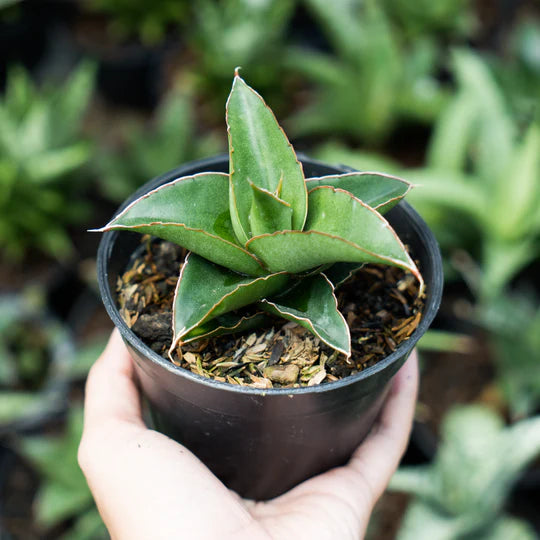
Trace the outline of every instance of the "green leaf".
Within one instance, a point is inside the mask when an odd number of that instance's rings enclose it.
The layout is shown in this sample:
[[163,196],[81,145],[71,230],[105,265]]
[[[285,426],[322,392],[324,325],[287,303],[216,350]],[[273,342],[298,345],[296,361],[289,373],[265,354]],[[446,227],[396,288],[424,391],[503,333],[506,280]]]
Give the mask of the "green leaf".
[[412,187],[410,183],[398,177],[380,173],[362,172],[354,172],[345,174],[311,178],[306,179],[306,185],[309,192],[317,187],[324,186],[330,186],[341,189],[348,192],[382,214],[388,211],[396,205],[401,199],[405,197]]
[[447,211],[466,213],[478,222],[483,216],[486,210],[486,198],[478,179],[461,173],[443,169],[423,168],[408,171],[408,176],[418,187],[412,191],[409,199],[414,206],[419,208],[421,212],[425,210],[428,214],[430,208],[437,207]]
[[195,328],[182,339],[182,343],[187,343],[204,338],[215,337],[232,333],[239,333],[258,328],[270,321],[269,317],[263,313],[244,314],[236,312],[231,312],[219,316]]
[[500,512],[513,484],[527,464],[540,454],[540,418],[532,418],[518,422],[505,429],[503,420],[490,409],[480,406],[461,406],[453,408],[445,418],[443,425],[443,442],[431,468],[432,474],[436,475],[433,485],[438,486],[438,499],[448,512],[456,514],[472,514],[477,517],[482,516],[486,522]]
[[466,354],[475,350],[476,344],[475,339],[465,334],[461,334],[440,330],[433,330],[431,329],[426,332],[418,343],[418,348],[423,351],[453,352]]
[[388,487],[390,491],[399,491],[415,495],[424,499],[437,499],[437,487],[433,481],[433,477],[431,470],[428,466],[401,466],[393,475]]
[[525,521],[511,516],[506,516],[504,515],[495,520],[495,521],[490,529],[484,537],[479,540],[537,540],[538,538],[532,525]]
[[324,162],[339,165],[344,164],[355,169],[362,171],[373,171],[382,170],[390,172],[396,172],[402,169],[401,165],[385,155],[370,151],[353,150],[342,144],[337,142],[328,142],[316,148],[312,151],[312,156]]
[[[61,88],[58,88],[59,99],[56,102],[57,110],[55,112],[61,120],[59,127],[57,122],[53,128],[53,137],[57,140],[68,140],[72,137],[76,137],[79,130],[82,119],[90,101],[95,86],[96,66],[94,63],[87,61],[82,61],[72,72]],[[60,129],[56,133],[56,128]]]
[[302,168],[291,145],[272,112],[258,94],[236,74],[227,103],[226,116],[229,138],[230,168],[230,212],[235,232],[240,242],[245,243],[252,236],[249,221],[249,215],[252,204],[253,192],[247,179],[252,181],[255,185],[275,194],[277,189],[282,180],[281,191],[278,195],[282,200],[290,204],[293,210],[292,223],[294,229],[301,230],[305,222],[307,210],[307,192]]
[[93,501],[92,496],[88,488],[79,490],[55,481],[48,482],[40,489],[36,507],[37,520],[43,527],[50,527],[70,517],[78,514],[92,504]]
[[257,186],[249,181],[253,194],[252,204],[249,216],[249,221],[253,235],[258,235],[267,233],[271,233],[278,230],[290,230],[292,227],[292,217],[293,211],[290,205],[272,193],[264,189]]
[[173,307],[173,322],[174,338],[171,347],[171,351],[193,330],[200,325],[220,315],[240,308],[282,290],[290,278],[285,273],[268,275],[257,278],[246,277],[211,263],[201,257],[190,253],[184,263],[178,280]]
[[84,476],[77,463],[77,450],[81,439],[83,424],[83,410],[79,407],[71,408],[67,426],[62,436],[38,436],[26,437],[20,446],[20,450],[26,459],[34,465],[41,477],[41,482],[36,501],[36,519],[42,526],[49,527],[67,518],[78,514],[92,505],[93,499]]
[[497,521],[501,516],[505,501],[520,473],[540,452],[540,418],[531,418],[506,427],[502,418],[485,406],[472,405],[455,407],[445,417],[442,428],[442,441],[436,456],[430,465],[419,467],[407,467],[399,470],[393,477],[390,485],[391,489],[414,493],[417,497],[409,507],[399,538],[477,538],[481,539],[504,538],[503,531],[507,532],[509,538],[513,538],[511,531],[518,533],[518,528],[503,527]]
[[458,80],[461,92],[469,93],[475,101],[476,109],[471,112],[471,119],[477,122],[470,142],[475,145],[475,170],[481,176],[488,186],[493,186],[502,170],[506,168],[511,157],[515,128],[504,97],[500,88],[492,74],[487,63],[483,61],[481,57],[468,50],[462,49],[453,52],[453,64],[455,73]]
[[381,263],[401,267],[410,271],[423,283],[420,273],[395,232],[384,218],[369,206],[344,191],[330,187],[318,187],[309,193],[309,212],[304,231],[290,231],[273,233],[252,238],[245,246],[263,260],[271,272],[286,272],[297,273],[322,264],[336,262]]
[[473,96],[468,93],[461,92],[449,103],[439,116],[434,128],[429,145],[427,159],[428,166],[448,172],[457,172],[464,169],[468,153],[468,146],[474,133],[477,115],[477,104]]
[[500,388],[508,405],[511,422],[534,414],[540,406],[540,364],[537,353],[540,347],[540,310],[534,298],[522,293],[509,295],[499,294],[487,304],[483,305],[480,314],[483,326],[489,330],[491,350],[493,351],[497,373],[497,384]]
[[99,335],[91,341],[78,347],[69,365],[69,377],[77,379],[86,378],[90,369],[100,355],[104,350],[109,338],[108,332],[106,335]]
[[37,414],[40,409],[40,395],[29,392],[7,391],[2,391],[0,394],[0,426],[3,424],[8,424],[33,413]]
[[110,230],[131,230],[142,233],[147,233],[175,243],[216,263],[236,271],[250,275],[261,275],[263,270],[257,258],[238,245],[229,214],[228,195],[229,188],[228,175],[220,173],[202,173],[197,175],[181,178],[160,187],[144,195],[129,206],[99,232]]
[[479,295],[484,302],[498,297],[518,272],[537,257],[539,253],[539,247],[537,242],[532,238],[523,237],[515,241],[505,241],[504,239],[488,237],[484,243],[482,256],[483,270],[481,278],[478,282]]
[[106,528],[96,507],[95,505],[76,517],[72,527],[65,533],[61,536],[60,540],[97,540],[110,538]]
[[491,227],[502,237],[511,240],[528,233],[535,226],[534,215],[540,201],[540,129],[533,123],[529,128],[522,143],[518,145],[513,155],[508,169],[502,172],[503,178],[497,182],[493,195],[493,204],[487,213],[486,219]]
[[415,500],[408,507],[397,536],[397,540],[454,540],[466,538],[466,534],[471,532],[472,527],[469,519],[463,519],[461,516],[455,517],[445,512],[441,512],[437,507],[431,506],[425,503],[421,500]]
[[69,146],[55,150],[51,150],[40,153],[36,153],[28,158],[25,164],[27,172],[34,182],[43,183],[56,180],[60,177],[69,173],[80,167],[88,161],[91,153],[89,145],[84,142],[79,142]]
[[343,316],[338,309],[333,285],[323,273],[319,275],[304,279],[292,289],[283,295],[273,298],[262,300],[259,304],[261,308],[289,320],[296,322],[309,330],[326,344],[350,357],[351,352],[350,335],[349,328]]

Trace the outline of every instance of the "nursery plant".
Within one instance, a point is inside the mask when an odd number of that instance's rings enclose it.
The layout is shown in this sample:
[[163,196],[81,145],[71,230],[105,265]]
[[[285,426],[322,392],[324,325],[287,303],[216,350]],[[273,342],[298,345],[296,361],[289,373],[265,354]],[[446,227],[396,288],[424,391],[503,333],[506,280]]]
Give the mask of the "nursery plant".
[[501,57],[497,56],[488,59],[504,93],[510,103],[516,118],[521,122],[527,122],[534,118],[538,119],[538,94],[540,90],[540,59],[538,53],[540,45],[540,20],[527,15],[523,17],[512,29],[506,43],[505,54]]
[[419,38],[426,35],[441,38],[441,35],[452,39],[467,38],[477,26],[471,0],[442,0],[438,2],[431,2],[427,0],[422,0],[412,3],[405,0],[385,0],[384,4],[388,15],[402,27],[407,36]]
[[[408,171],[408,176],[423,187],[412,194],[411,200],[438,234],[439,240],[451,246],[458,245],[470,250],[471,263],[464,270],[466,279],[481,303],[497,297],[517,273],[538,256],[538,241],[540,234],[540,214],[538,210],[540,199],[540,128],[533,122],[522,132],[515,123],[502,93],[485,62],[471,51],[454,51],[453,64],[459,90],[438,119],[428,152],[427,167]],[[448,231],[453,231],[453,236],[448,237]]]
[[40,478],[40,483],[35,502],[36,521],[43,533],[63,523],[66,531],[61,537],[65,540],[95,540],[108,538],[108,534],[97,509],[86,481],[77,461],[77,451],[81,439],[83,426],[83,412],[81,407],[74,405],[70,412],[68,420],[62,434],[58,435],[44,435],[24,437],[20,445],[20,452],[34,467]]
[[164,99],[158,108],[150,125],[133,122],[126,123],[123,132],[123,140],[120,145],[107,145],[96,158],[96,167],[99,172],[100,189],[106,197],[115,201],[122,201],[150,178],[181,163],[217,153],[222,150],[220,142],[214,135],[201,136],[196,133],[196,125],[193,111],[195,106],[194,101],[188,92],[174,89]]
[[57,321],[46,315],[41,297],[40,291],[28,288],[22,294],[0,295],[0,386],[0,432],[13,431],[35,427],[62,411],[67,387],[67,367],[72,351],[68,330]]
[[[423,289],[422,276],[403,243],[382,215],[398,203],[412,187],[409,183],[397,177],[375,173],[355,173],[306,179],[293,149],[272,113],[258,94],[236,73],[226,109],[229,140],[230,173],[204,173],[175,180],[145,194],[125,209],[100,231],[127,230],[156,236],[189,249],[178,278],[173,307],[173,339],[169,355],[180,345],[199,339],[242,329],[261,313],[270,313],[295,322],[308,329],[323,342],[347,356],[352,355],[349,327],[337,307],[336,288],[365,263],[378,263],[396,266],[412,273],[420,283],[420,297]],[[248,316],[236,310],[252,304],[254,309]]]
[[197,3],[193,16],[195,21],[189,39],[197,61],[196,67],[193,71],[199,82],[199,90],[205,94],[205,102],[215,104],[213,109],[219,112],[229,89],[230,75],[234,68],[239,65],[249,72],[251,78],[259,89],[264,89],[266,95],[271,93],[276,97],[283,97],[283,61],[286,55],[285,32],[297,0],[267,0],[254,2],[250,0],[230,0],[226,2],[218,2],[211,0],[202,0]]
[[497,372],[496,383],[508,407],[510,421],[516,421],[524,417],[532,416],[540,410],[540,363],[538,359],[538,353],[540,345],[540,304],[534,292],[515,291],[511,293],[501,294],[481,310],[480,322],[490,333],[490,346]]
[[22,68],[16,67],[9,72],[5,93],[0,104],[0,249],[6,257],[21,258],[29,248],[36,248],[58,258],[66,257],[73,249],[64,226],[83,218],[87,207],[80,194],[85,178],[82,169],[91,156],[91,145],[80,135],[81,123],[92,92],[94,76],[94,67],[83,62],[62,85],[56,84],[37,88],[28,74]]
[[372,144],[385,138],[400,120],[431,122],[437,115],[445,101],[445,93],[436,79],[437,47],[429,38],[416,40],[405,46],[389,20],[381,3],[375,1],[343,0],[328,2],[321,0],[307,0],[307,5],[317,18],[330,43],[332,54],[304,48],[290,47],[286,58],[287,64],[293,71],[303,74],[314,83],[314,94],[310,102],[290,119],[291,132],[296,136],[339,134],[357,138]]
[[[478,54],[462,50],[455,50],[452,57],[453,72],[457,81],[457,90],[436,123],[433,136],[428,149],[426,166],[421,169],[407,169],[384,157],[385,170],[411,178],[419,187],[410,194],[410,199],[433,229],[446,255],[447,277],[463,275],[472,292],[477,306],[472,318],[488,331],[487,340],[496,368],[496,385],[501,391],[510,416],[514,420],[533,414],[538,409],[538,400],[536,336],[538,332],[537,302],[534,294],[522,292],[509,293],[508,289],[522,269],[538,257],[540,184],[540,132],[537,123],[528,120],[524,125],[518,123],[500,86],[494,78],[488,64]],[[382,157],[348,150],[344,147],[334,144],[320,149],[316,156],[330,162],[345,162],[361,169],[371,166]]]
[[540,452],[540,417],[523,420],[509,427],[504,427],[504,420],[490,409],[480,406],[463,406],[452,409],[443,422],[443,440],[433,463],[424,466],[402,467],[395,474],[390,484],[391,490],[402,491],[415,495],[406,512],[398,537],[399,540],[417,539],[448,540],[471,538],[486,540],[511,538],[527,540],[537,538],[528,523],[504,514],[504,506],[513,485],[521,472]]

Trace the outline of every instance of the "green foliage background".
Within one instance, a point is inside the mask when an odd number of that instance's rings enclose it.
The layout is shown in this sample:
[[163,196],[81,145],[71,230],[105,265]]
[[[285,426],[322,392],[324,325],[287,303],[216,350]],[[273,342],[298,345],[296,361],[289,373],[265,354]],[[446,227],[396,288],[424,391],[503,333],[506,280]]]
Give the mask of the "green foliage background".
[[[23,53],[8,66],[0,100],[0,269],[6,296],[0,328],[0,372],[1,428],[35,408],[44,408],[41,386],[43,357],[32,340],[13,353],[14,322],[23,318],[22,303],[11,295],[28,296],[26,275],[37,266],[74,268],[83,282],[95,288],[92,264],[79,231],[98,225],[100,212],[108,218],[119,202],[152,177],[181,163],[225,151],[223,108],[235,66],[262,93],[300,149],[327,162],[400,175],[418,185],[409,199],[435,231],[443,252],[447,283],[460,287],[460,305],[467,304],[466,323],[483,329],[495,369],[500,402],[498,410],[512,425],[506,433],[490,411],[454,411],[447,419],[446,446],[431,468],[401,479],[403,487],[419,496],[409,509],[400,538],[416,537],[416,523],[424,523],[429,538],[461,538],[475,530],[479,538],[530,538],[530,527],[508,519],[492,522],[492,506],[477,514],[475,521],[441,496],[439,487],[457,466],[442,462],[470,456],[455,441],[466,442],[471,430],[482,428],[499,441],[518,430],[531,445],[538,437],[538,423],[532,419],[540,406],[540,378],[538,276],[540,239],[540,9],[526,1],[511,17],[468,0],[336,0],[132,1],[81,0],[74,3],[75,15],[66,16],[47,3],[46,17],[60,21],[70,38],[63,42],[56,25],[49,25],[48,44],[39,64],[28,62]],[[34,503],[36,527],[43,532],[60,529],[65,538],[104,538],[105,533],[75,459],[80,430],[80,396],[87,370],[103,345],[102,336],[64,355],[68,367],[59,370],[73,395],[63,431],[27,439],[14,429],[8,430],[10,444],[33,464],[42,481]],[[150,53],[160,62],[151,68],[160,99],[154,109],[137,110],[108,100],[103,81],[103,59],[121,58],[126,50]],[[489,474],[504,481],[496,506],[501,509],[520,470],[505,460],[493,460]],[[0,27],[12,31],[30,15],[25,2],[0,2]],[[434,333],[426,348],[463,350],[469,341]],[[466,474],[451,479],[454,496],[473,501],[473,481]],[[41,352],[70,329],[60,320],[54,332],[44,334]],[[97,29],[92,38],[81,38],[88,28]]]

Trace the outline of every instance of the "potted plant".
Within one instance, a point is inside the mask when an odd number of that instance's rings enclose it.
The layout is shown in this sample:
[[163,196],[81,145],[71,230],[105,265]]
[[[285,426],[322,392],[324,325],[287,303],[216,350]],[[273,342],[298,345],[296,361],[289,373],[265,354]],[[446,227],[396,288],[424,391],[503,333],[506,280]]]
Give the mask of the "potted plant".
[[[134,357],[137,376],[157,428],[186,445],[230,487],[248,498],[263,499],[276,496],[306,478],[344,462],[369,431],[383,403],[389,383],[435,315],[441,297],[442,269],[437,243],[421,219],[408,204],[398,204],[412,186],[403,180],[383,174],[353,172],[297,156],[267,105],[236,73],[227,108],[230,155],[188,164],[151,181],[135,194],[105,228],[98,255],[98,276],[104,304]],[[387,343],[391,349],[374,363],[354,356],[364,338],[355,334],[351,345],[351,320],[363,320],[355,312],[342,316],[334,290],[368,262],[389,264],[403,275],[399,287],[416,291],[402,323],[407,339],[399,343],[379,336],[381,351]],[[158,261],[183,269],[174,287],[174,305],[161,312],[159,300],[150,327],[157,335],[150,347],[133,332],[141,316],[128,309],[161,294],[153,284]],[[183,257],[169,248],[157,254],[133,232],[147,233],[175,243],[190,251]],[[241,336],[230,338],[230,332],[253,328],[255,324],[277,314],[288,321]],[[375,322],[394,318],[373,300],[379,296],[373,293],[356,302],[369,304]],[[291,348],[316,350],[315,363],[300,354],[300,366],[290,368]],[[169,339],[163,355],[162,319],[172,320]],[[247,373],[244,381],[223,371],[223,365]],[[238,358],[248,350],[256,360],[251,363]],[[135,291],[138,282],[149,288],[126,296],[125,291]],[[350,290],[353,297],[361,280],[357,279]],[[389,222],[380,213],[389,211]],[[301,341],[295,338],[306,328]],[[400,299],[396,283],[393,292]],[[121,290],[119,306],[116,288]]]

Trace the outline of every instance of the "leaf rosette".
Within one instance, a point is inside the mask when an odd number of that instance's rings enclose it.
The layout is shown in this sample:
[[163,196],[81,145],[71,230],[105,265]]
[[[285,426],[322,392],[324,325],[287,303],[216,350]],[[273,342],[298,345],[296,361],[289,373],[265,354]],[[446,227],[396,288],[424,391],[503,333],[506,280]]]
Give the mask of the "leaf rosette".
[[335,290],[365,263],[380,263],[399,267],[410,272],[423,284],[422,276],[400,239],[383,215],[400,201],[411,189],[411,183],[397,177],[375,172],[356,172],[307,179],[291,144],[264,100],[236,72],[226,108],[230,168],[229,174],[209,172],[177,179],[141,196],[99,231],[127,230],[148,234],[173,242],[189,250],[178,279],[173,308],[173,340],[170,353],[178,346],[196,339],[245,330],[268,319],[267,314],[277,315],[302,325],[331,347],[347,356],[351,354],[350,331],[339,310]]

